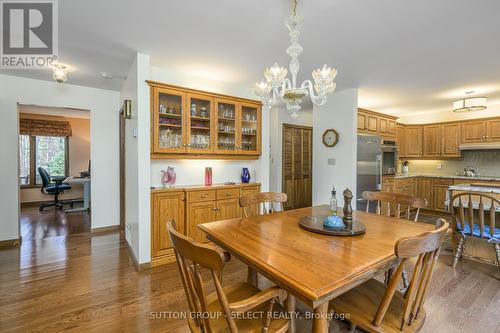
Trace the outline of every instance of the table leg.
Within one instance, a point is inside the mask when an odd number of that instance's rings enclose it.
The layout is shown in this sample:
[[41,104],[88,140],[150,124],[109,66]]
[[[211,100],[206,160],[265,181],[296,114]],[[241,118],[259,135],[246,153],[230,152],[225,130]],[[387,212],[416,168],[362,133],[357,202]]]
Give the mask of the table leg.
[[328,331],[328,323],[329,325],[328,316],[328,302],[325,302],[314,308],[313,328],[312,331],[314,333],[327,333]]
[[289,293],[288,295],[286,307],[288,313],[290,317],[290,325],[288,331],[288,333],[295,333],[296,327],[295,317],[296,305],[296,300],[295,296]]

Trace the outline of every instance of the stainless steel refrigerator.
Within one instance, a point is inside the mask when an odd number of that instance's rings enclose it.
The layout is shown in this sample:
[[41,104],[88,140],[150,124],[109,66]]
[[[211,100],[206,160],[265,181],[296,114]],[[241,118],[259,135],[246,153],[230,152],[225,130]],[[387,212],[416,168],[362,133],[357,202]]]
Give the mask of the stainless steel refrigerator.
[[362,195],[363,191],[380,191],[382,188],[382,159],[381,140],[379,136],[358,134],[357,143],[357,191],[356,210],[366,210],[366,201],[362,199]]

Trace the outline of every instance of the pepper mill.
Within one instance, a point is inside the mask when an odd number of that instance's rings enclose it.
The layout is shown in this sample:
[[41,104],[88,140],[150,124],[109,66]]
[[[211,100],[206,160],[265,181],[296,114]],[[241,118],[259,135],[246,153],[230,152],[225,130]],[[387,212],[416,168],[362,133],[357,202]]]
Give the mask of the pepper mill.
[[346,228],[352,228],[353,217],[352,216],[353,212],[351,203],[353,196],[352,192],[347,188],[343,193],[344,198],[343,217],[343,221],[346,225]]

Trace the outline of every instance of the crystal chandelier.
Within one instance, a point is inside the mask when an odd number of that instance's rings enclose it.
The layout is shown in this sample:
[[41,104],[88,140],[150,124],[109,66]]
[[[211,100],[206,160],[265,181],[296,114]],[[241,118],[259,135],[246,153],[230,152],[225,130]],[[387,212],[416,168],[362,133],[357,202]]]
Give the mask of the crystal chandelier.
[[287,69],[279,66],[276,62],[271,68],[267,68],[264,72],[264,79],[255,85],[255,92],[265,106],[270,106],[272,101],[273,97],[278,97],[283,102],[291,113],[291,118],[296,118],[298,115],[297,111],[301,109],[301,105],[305,97],[309,95],[314,105],[320,106],[325,104],[328,96],[335,90],[336,84],[334,81],[338,71],[325,65],[320,69],[316,69],[311,73],[314,80],[314,84],[309,80],[302,82],[299,88],[297,85],[297,75],[300,67],[299,56],[303,51],[303,47],[298,43],[300,32],[299,30],[303,21],[302,17],[296,14],[297,0],[293,0],[293,14],[284,22],[289,31],[291,43],[286,52],[291,58],[289,65],[291,76],[291,81],[287,76]]

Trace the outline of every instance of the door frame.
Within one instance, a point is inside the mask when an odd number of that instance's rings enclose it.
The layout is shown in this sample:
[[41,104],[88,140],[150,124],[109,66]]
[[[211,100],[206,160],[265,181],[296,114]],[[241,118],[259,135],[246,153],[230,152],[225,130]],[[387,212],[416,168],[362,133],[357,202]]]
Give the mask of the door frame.
[[[281,129],[281,139],[282,143],[281,152],[281,192],[284,193],[285,176],[284,169],[284,155],[285,145],[284,134],[284,130],[287,126],[289,128],[302,129],[306,129],[311,131],[310,150],[311,166],[310,173],[311,181],[312,183],[313,171],[312,167],[313,155],[313,137],[314,131],[312,126],[298,125],[293,124],[283,123]],[[312,196],[312,192],[311,191],[311,196]],[[311,203],[312,201],[312,197],[311,198]]]
[[126,185],[125,167],[126,169],[125,156],[126,151],[125,148],[125,114],[123,106],[119,113],[119,178],[120,194],[119,213],[120,229],[124,230],[125,224],[125,220],[126,208],[125,203],[126,199],[125,197],[126,193],[125,189]]

